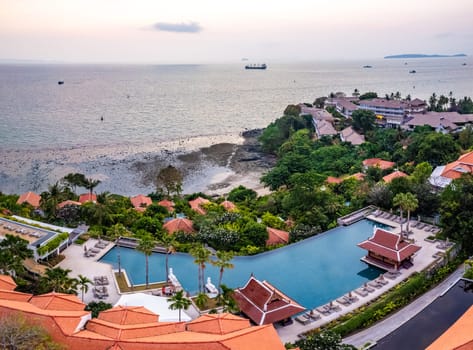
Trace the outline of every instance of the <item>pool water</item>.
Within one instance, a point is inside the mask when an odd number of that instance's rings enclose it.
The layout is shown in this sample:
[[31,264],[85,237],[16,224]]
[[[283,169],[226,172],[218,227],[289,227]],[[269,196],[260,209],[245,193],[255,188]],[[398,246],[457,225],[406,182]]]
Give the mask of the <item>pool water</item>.
[[[328,302],[358,287],[367,281],[376,278],[383,270],[372,267],[360,261],[361,257],[365,255],[367,251],[355,246],[372,235],[374,225],[381,225],[368,220],[363,220],[349,226],[336,228],[319,235],[276,250],[253,256],[237,257],[233,258],[234,269],[224,270],[223,283],[232,288],[242,287],[247,281],[252,272],[258,280],[266,280],[286,294],[307,308],[312,308]],[[182,253],[177,253],[169,256],[169,265],[181,283],[184,289],[195,295],[198,290],[198,268],[192,256]],[[145,258],[144,254],[136,250],[120,247],[121,267],[125,269],[129,278],[133,284],[145,284]],[[154,253],[149,258],[149,281],[153,282],[165,280],[165,254]],[[212,284],[218,285],[219,269],[208,263],[205,272],[205,279],[211,276]],[[105,255],[101,261],[118,268],[116,247]]]

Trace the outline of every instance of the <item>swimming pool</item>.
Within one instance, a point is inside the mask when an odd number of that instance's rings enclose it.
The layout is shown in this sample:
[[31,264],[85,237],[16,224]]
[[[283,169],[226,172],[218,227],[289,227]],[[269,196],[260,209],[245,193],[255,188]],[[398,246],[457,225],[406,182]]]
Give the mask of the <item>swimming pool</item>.
[[[338,227],[324,233],[285,247],[254,256],[237,257],[233,258],[234,269],[224,271],[223,283],[232,288],[240,287],[244,285],[252,272],[258,280],[266,280],[307,308],[312,308],[330,301],[358,287],[367,281],[375,278],[383,271],[367,265],[359,260],[366,252],[355,245],[372,235],[374,226],[378,224],[368,220],[363,220],[349,226]],[[198,289],[197,273],[198,269],[192,256],[180,252],[169,256],[169,264],[184,288],[192,294],[196,293]],[[121,264],[133,284],[145,284],[145,258],[143,253],[132,249],[120,248]],[[149,257],[150,282],[165,280],[165,255],[156,253]],[[218,268],[207,264],[205,271],[205,279],[210,276],[213,283],[217,286],[219,273]],[[102,258],[101,262],[109,263],[117,269],[117,256],[115,247]]]

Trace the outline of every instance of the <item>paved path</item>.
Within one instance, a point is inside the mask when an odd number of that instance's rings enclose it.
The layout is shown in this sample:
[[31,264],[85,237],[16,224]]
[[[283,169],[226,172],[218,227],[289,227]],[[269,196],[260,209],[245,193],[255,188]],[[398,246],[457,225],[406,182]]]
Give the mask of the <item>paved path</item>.
[[369,342],[371,343],[378,341],[392,332],[420,312],[453,285],[455,284],[462,275],[464,271],[463,266],[457,270],[445,280],[437,286],[424,294],[413,302],[408,305],[391,316],[383,320],[371,327],[344,339],[343,342],[352,345],[356,347],[360,347]]

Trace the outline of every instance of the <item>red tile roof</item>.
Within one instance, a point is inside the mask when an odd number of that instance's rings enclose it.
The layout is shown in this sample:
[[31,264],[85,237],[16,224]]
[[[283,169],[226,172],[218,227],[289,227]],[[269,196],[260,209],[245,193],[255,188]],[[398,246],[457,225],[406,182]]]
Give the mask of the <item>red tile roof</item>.
[[219,334],[226,334],[250,327],[250,324],[248,320],[228,313],[221,314],[209,314],[203,315],[197,319],[187,324],[187,329],[190,331],[206,333]]
[[220,204],[220,205],[224,207],[227,211],[232,211],[236,209],[237,208],[235,204],[233,202],[226,200],[224,201]]
[[80,206],[82,203],[78,201],[68,200],[62,202],[57,205],[58,208],[62,208],[66,206]]
[[363,166],[368,167],[378,167],[383,170],[385,170],[391,168],[395,166],[395,163],[393,162],[383,160],[379,158],[369,158],[371,159],[366,159],[362,162]]
[[393,181],[393,179],[401,177],[407,177],[408,175],[401,171],[397,170],[392,173],[387,175],[382,178],[384,182],[389,183]]
[[152,201],[150,197],[140,194],[136,196],[130,198],[130,200],[134,208],[139,211],[144,211],[146,207],[152,204]]
[[34,296],[30,299],[30,303],[36,306],[41,309],[48,310],[76,311],[80,311],[84,310],[86,305],[80,301],[76,295],[52,292],[50,293]]
[[21,204],[26,202],[35,208],[37,208],[40,206],[41,196],[35,193],[30,191],[31,192],[22,193],[17,201],[17,204]]
[[2,289],[12,291],[17,287],[17,285],[13,278],[11,276],[7,275],[0,275],[0,289]]
[[331,176],[328,176],[326,180],[327,183],[332,184],[338,184],[344,181],[343,180],[343,179]]
[[259,325],[274,323],[292,316],[305,310],[305,308],[300,305],[277,289],[269,283],[265,281],[261,282],[252,276],[244,287],[236,289],[234,293],[234,297],[241,311],[245,313],[252,321]]
[[369,251],[399,263],[410,257],[415,253],[421,249],[421,247],[403,240],[402,239],[401,235],[384,230],[379,228],[375,228],[373,236],[366,240],[358,244],[358,246]]
[[144,307],[140,306],[117,306],[113,308],[104,311],[99,314],[98,319],[106,321],[111,323],[123,325],[127,325],[156,322],[159,316]]
[[5,299],[15,301],[20,301],[27,302],[31,299],[32,295],[33,294],[28,294],[19,292],[11,291],[4,289],[0,289],[0,299]]
[[157,203],[161,206],[164,207],[170,212],[174,211],[174,209],[175,203],[172,201],[164,199]]
[[285,231],[276,229],[275,228],[267,227],[266,229],[268,233],[268,238],[266,242],[266,246],[277,244],[287,244],[289,241],[289,233]]
[[462,155],[458,159],[458,160],[453,162],[446,165],[441,174],[441,176],[452,179],[460,178],[463,174],[468,173],[473,173],[473,151]]
[[182,231],[187,233],[191,233],[195,232],[194,228],[193,227],[193,223],[191,220],[184,218],[176,218],[166,222],[163,226],[163,228],[170,234],[178,231]]
[[206,199],[201,197],[197,197],[196,199],[189,201],[189,204],[191,208],[199,214],[201,215],[205,215],[206,213],[206,212],[202,207],[202,205],[209,203],[210,203],[210,201]]
[[95,194],[85,193],[86,194],[81,194],[79,198],[79,202],[83,204],[87,202],[94,202],[94,204],[97,200],[97,196]]

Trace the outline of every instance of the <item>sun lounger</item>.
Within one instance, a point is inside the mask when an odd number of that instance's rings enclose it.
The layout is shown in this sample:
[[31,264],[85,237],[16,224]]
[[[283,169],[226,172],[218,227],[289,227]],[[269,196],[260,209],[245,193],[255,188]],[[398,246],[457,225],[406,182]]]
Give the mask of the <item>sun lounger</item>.
[[369,286],[368,283],[365,283],[362,288],[364,290],[369,293],[374,292],[375,290],[374,288]]
[[341,298],[336,299],[336,303],[337,302],[342,305],[346,306],[350,305],[350,301],[345,297],[341,297]]
[[369,282],[368,281],[368,286],[373,287],[377,289],[381,288],[382,286],[378,281],[374,280]]
[[354,292],[359,295],[363,297],[366,297],[368,294],[368,292],[361,288],[359,288],[354,291]]
[[327,308],[327,305],[326,305],[319,307],[315,308],[316,311],[323,315],[329,315],[331,312],[329,308]]
[[358,301],[360,299],[354,295],[347,294],[345,297],[347,301],[348,300],[350,303],[354,303]]
[[383,286],[389,283],[386,279],[383,278],[382,280],[379,276],[376,280],[377,282],[377,283],[381,284]]
[[313,320],[305,315],[305,314],[299,316],[298,317],[297,315],[296,320],[299,322],[304,325],[306,325],[312,322]]

